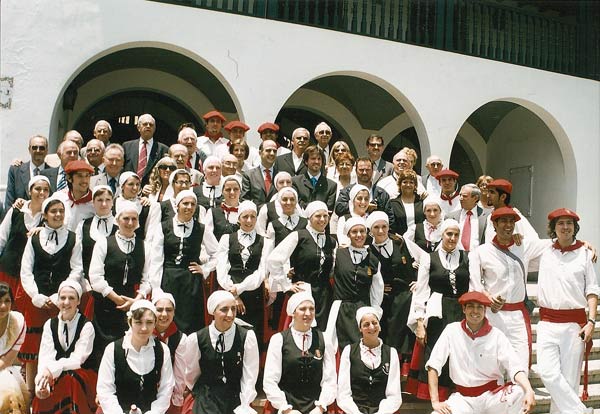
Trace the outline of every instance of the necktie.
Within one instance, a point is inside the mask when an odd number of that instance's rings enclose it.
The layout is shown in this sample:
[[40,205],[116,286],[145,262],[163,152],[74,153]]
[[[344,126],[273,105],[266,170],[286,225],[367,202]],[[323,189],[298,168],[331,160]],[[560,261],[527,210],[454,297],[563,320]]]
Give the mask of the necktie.
[[221,360],[222,370],[222,379],[223,383],[226,383],[226,378],[224,364],[224,354],[225,350],[224,335],[223,333],[220,333],[217,340],[216,345],[216,351],[219,355]]
[[97,228],[100,228],[101,223],[103,223],[105,229],[105,233],[108,234],[108,231],[107,218],[99,218],[97,224]]
[[294,224],[291,216],[288,216],[288,218],[286,222],[285,227],[291,230],[295,229],[294,228]]
[[362,260],[362,253],[358,251],[352,251],[354,258],[353,256],[353,260],[354,264],[359,264]]
[[60,174],[60,176],[59,181],[57,186],[57,190],[61,190],[67,187],[66,173],[63,169]]
[[304,355],[307,351],[308,334],[302,334],[302,352]]
[[272,183],[272,179],[270,169],[265,169],[265,180],[264,178],[265,186],[265,190],[266,194],[268,194],[271,188]]
[[192,167],[191,158],[188,158],[187,162],[186,163],[186,168],[191,169]]
[[185,233],[186,232],[188,227],[187,226],[184,222],[183,224],[178,224],[178,226],[182,228],[182,231],[184,235]]
[[69,347],[69,343],[68,328],[66,322],[63,326],[63,330],[65,337],[65,341],[67,349]]
[[310,180],[312,184],[313,188],[316,187],[317,182],[317,178],[315,177],[311,177]]
[[39,175],[40,171],[39,167],[35,167],[33,171],[34,175],[35,176]]
[[142,142],[140,151],[139,156],[137,171],[137,174],[140,178],[143,177],[147,164],[147,144],[144,140],[144,142]]
[[114,177],[109,180],[109,185],[113,193],[113,197],[116,193],[116,180]]
[[437,229],[437,226],[434,226],[430,224],[428,227],[428,232],[427,237],[430,241],[432,233]]
[[391,257],[391,255],[389,251],[387,250],[386,245],[388,243],[384,243],[386,244],[381,245],[379,250],[383,257],[387,258]]
[[96,175],[100,172],[99,171],[98,167],[94,167],[94,175]]
[[56,230],[53,230],[50,234],[46,242],[46,244],[47,246],[49,242],[54,241],[57,246],[58,246],[58,235]]
[[466,212],[466,218],[463,226],[461,240],[463,247],[465,251],[469,251],[470,249],[471,233],[471,216],[474,214],[470,210]]
[[210,189],[209,190],[209,197],[208,195],[209,201],[209,205],[210,207],[214,207],[215,201],[215,190],[216,192],[215,186],[207,186],[206,188]]
[[251,240],[251,236],[252,237],[250,233],[241,232],[242,237],[246,238],[247,240]]

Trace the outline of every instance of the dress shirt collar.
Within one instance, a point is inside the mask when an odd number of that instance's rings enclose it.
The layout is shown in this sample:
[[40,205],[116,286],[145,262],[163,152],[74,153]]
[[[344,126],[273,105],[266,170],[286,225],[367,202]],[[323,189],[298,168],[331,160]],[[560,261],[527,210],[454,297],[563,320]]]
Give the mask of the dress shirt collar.
[[141,150],[142,143],[146,142],[145,143],[147,144],[146,150],[149,152],[153,145],[154,140],[153,137],[148,140],[149,141],[144,141],[141,137],[139,139],[139,143],[138,145]]
[[[137,352],[131,342],[132,334],[132,332],[130,328],[125,334],[123,338],[122,345],[123,349],[129,352]],[[147,344],[143,345],[140,349],[139,354],[143,353],[146,349],[155,347],[154,346],[155,340],[153,336],[150,336]]]
[[365,259],[368,254],[367,247],[357,248],[349,245],[348,249],[350,253],[351,259],[354,265],[361,263],[364,259]]
[[219,331],[216,327],[214,322],[213,320],[209,326],[209,334],[211,338],[211,341],[217,342],[216,341],[221,333],[223,333],[226,340],[235,334],[235,323],[227,330],[223,332]]
[[321,233],[317,232],[309,223],[306,228],[309,232],[316,244],[321,248],[323,248],[325,244],[326,238],[326,237],[325,233]]

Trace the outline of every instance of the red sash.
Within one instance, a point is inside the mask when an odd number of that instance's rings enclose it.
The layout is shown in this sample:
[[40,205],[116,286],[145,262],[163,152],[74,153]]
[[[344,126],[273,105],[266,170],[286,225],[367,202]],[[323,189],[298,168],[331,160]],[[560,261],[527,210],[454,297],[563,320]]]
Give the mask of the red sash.
[[498,385],[497,380],[493,380],[489,382],[479,386],[474,387],[470,387],[462,386],[458,384],[455,384],[456,391],[462,395],[468,397],[477,397],[488,391],[492,391],[495,393],[500,390],[503,386]]
[[[584,308],[574,309],[565,309],[559,310],[540,307],[540,320],[553,323],[576,323],[583,327],[588,322],[586,313]],[[589,395],[588,392],[588,385],[589,381],[588,374],[588,362],[590,353],[594,342],[590,340],[586,343],[584,355],[584,361],[583,390],[581,399],[584,401],[588,400]]]
[[529,368],[531,367],[532,361],[532,337],[531,322],[529,313],[526,307],[524,302],[519,302],[515,303],[505,303],[500,310],[503,311],[521,311],[524,319],[526,329],[529,348]]

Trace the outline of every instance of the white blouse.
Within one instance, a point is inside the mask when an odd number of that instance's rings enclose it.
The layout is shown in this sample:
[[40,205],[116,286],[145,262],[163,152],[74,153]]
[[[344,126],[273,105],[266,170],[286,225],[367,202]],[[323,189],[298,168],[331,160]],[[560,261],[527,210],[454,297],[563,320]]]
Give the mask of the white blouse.
[[[230,235],[226,234],[221,237],[217,254],[217,264],[216,268],[217,274],[217,280],[219,284],[223,289],[228,290],[235,286],[238,295],[246,291],[252,291],[258,289],[261,285],[265,278],[266,266],[266,259],[268,251],[268,246],[266,240],[264,240],[260,263],[258,268],[241,282],[235,285],[229,273],[231,266],[229,259],[229,243]],[[238,239],[241,244],[246,247],[252,245],[256,239],[245,240],[247,239],[241,235],[243,231],[238,229]],[[245,258],[242,253],[242,260]],[[256,235],[255,231],[252,232]]]
[[[0,225],[0,254],[2,253],[7,242],[9,237],[12,224],[12,216],[14,208],[10,208],[7,212],[4,219]],[[28,231],[29,230],[40,225],[42,215],[40,211],[33,216],[29,208],[30,201],[27,201],[23,207],[19,210],[24,213],[24,223]]]

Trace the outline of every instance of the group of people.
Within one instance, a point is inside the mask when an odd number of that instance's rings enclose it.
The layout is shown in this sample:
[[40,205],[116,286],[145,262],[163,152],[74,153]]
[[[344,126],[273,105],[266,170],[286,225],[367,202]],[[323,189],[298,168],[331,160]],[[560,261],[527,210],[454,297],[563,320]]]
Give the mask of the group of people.
[[[439,157],[430,156],[425,164],[429,175],[421,177],[413,170],[418,153],[403,147],[390,162],[383,160],[384,138],[375,134],[366,139],[366,157],[355,158],[343,139],[332,143],[332,130],[326,123],[317,124],[313,137],[305,127],[293,130],[290,149],[278,138],[279,126],[269,122],[258,127],[262,143],[255,149],[246,142],[247,125],[212,111],[204,115],[205,135],[198,137],[193,124],[181,125],[177,144],[167,147],[155,139],[156,122],[149,113],[138,117],[139,138],[122,144],[111,143],[111,124],[99,120],[86,147],[78,131],[68,131],[54,156],[48,153],[48,140],[38,134],[29,140],[30,161],[15,161],[9,172],[6,202],[10,207],[0,227],[0,381],[11,384],[9,402],[37,413],[79,412],[224,413],[250,413],[259,388],[267,395],[265,412],[315,414],[326,412],[392,414],[402,406],[402,391],[430,400],[436,414],[529,412],[536,403],[528,378],[532,345],[527,273],[538,269],[540,319],[537,334],[537,363],[556,412],[580,414],[587,410],[577,395],[584,351],[592,343],[599,289],[592,264],[594,248],[577,239],[579,216],[564,207],[549,213],[548,239],[542,239],[509,200],[513,191],[510,181],[483,176],[475,183],[458,186],[459,174],[445,167]],[[18,358],[25,366],[25,381],[14,364]],[[401,378],[409,378],[401,392]]]

